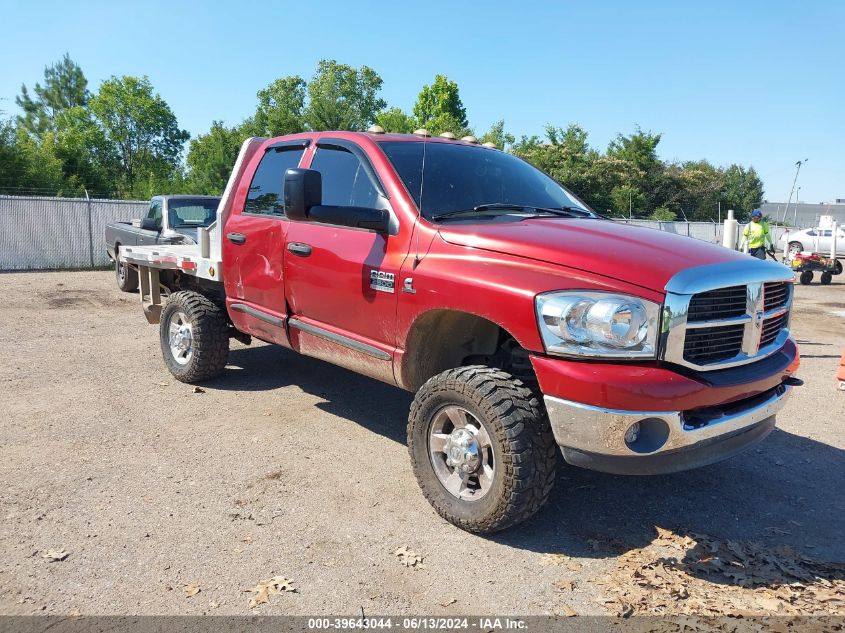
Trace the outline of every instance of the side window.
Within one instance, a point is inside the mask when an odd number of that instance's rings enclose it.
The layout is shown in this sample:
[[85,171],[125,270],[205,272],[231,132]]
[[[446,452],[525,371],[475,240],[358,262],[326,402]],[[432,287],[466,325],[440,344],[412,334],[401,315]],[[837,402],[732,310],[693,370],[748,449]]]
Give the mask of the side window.
[[807,231],[807,235],[813,237],[817,235],[816,231],[812,229]]
[[828,229],[823,231],[822,234],[823,237],[832,237],[832,230]]
[[157,227],[161,228],[162,224],[162,219],[163,205],[162,201],[158,199],[151,200],[151,202],[147,217],[149,219],[155,220]]
[[311,169],[318,171],[322,174],[322,201],[324,205],[335,206],[352,206],[373,208],[377,205],[379,194],[357,156],[344,149],[331,147],[319,147],[311,165]]
[[244,213],[277,216],[284,216],[284,205],[283,184],[284,174],[287,169],[297,167],[304,152],[304,148],[300,146],[272,148],[267,151],[259,164],[253,177],[243,211]]

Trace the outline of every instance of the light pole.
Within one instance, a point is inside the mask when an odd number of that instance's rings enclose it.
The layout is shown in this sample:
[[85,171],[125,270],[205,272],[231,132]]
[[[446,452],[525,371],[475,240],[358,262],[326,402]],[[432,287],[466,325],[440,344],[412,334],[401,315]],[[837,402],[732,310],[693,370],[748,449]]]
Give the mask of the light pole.
[[[790,204],[792,196],[795,191],[795,187],[800,169],[803,163],[807,162],[809,158],[805,158],[807,159],[796,161],[796,172],[793,183],[786,206],[784,213],[783,220],[784,224],[785,224],[787,216],[789,204]],[[797,202],[796,204],[796,222],[797,220]]]

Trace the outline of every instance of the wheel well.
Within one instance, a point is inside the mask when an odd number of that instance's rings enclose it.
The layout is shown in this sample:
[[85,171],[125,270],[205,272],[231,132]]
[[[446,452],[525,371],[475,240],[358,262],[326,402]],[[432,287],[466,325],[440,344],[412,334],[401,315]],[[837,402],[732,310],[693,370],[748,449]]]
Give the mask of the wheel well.
[[480,364],[501,368],[528,382],[536,382],[528,354],[504,328],[489,320],[473,314],[451,310],[432,310],[422,315],[413,323],[407,341],[401,368],[400,385],[411,391],[416,391],[431,377],[446,370],[467,365]]

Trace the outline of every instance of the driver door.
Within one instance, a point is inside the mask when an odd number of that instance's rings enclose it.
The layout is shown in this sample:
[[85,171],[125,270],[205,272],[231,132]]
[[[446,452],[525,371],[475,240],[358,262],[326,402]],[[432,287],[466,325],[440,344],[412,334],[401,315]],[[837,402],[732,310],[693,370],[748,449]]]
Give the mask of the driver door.
[[[396,347],[396,316],[399,270],[407,252],[406,238],[399,235],[394,214],[394,229],[387,233],[308,221],[291,222],[286,236],[285,271],[287,300],[291,310],[289,329],[292,346],[299,351],[386,381],[393,383],[392,355]],[[323,205],[381,208],[392,212],[383,187],[362,149],[349,141],[319,141],[309,167],[321,173]]]

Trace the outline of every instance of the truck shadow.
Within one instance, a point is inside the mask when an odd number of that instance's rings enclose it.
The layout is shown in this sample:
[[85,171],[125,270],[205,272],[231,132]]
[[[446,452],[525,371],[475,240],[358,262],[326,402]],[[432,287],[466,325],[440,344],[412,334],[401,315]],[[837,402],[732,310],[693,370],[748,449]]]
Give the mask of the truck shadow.
[[[819,560],[845,561],[845,493],[845,450],[778,429],[759,445],[724,463],[673,475],[645,477],[621,477],[562,465],[549,504],[532,520],[520,526],[485,538],[506,546],[534,552],[593,558],[609,558],[648,545],[658,537],[658,530],[669,530],[677,535],[707,535],[719,541],[751,542],[764,547],[788,546]],[[207,388],[239,391],[274,390],[291,384],[323,399],[316,407],[349,420],[404,446],[405,428],[412,395],[394,387],[275,346],[232,349],[229,367],[223,376],[207,384]],[[689,550],[691,569],[697,553]]]

